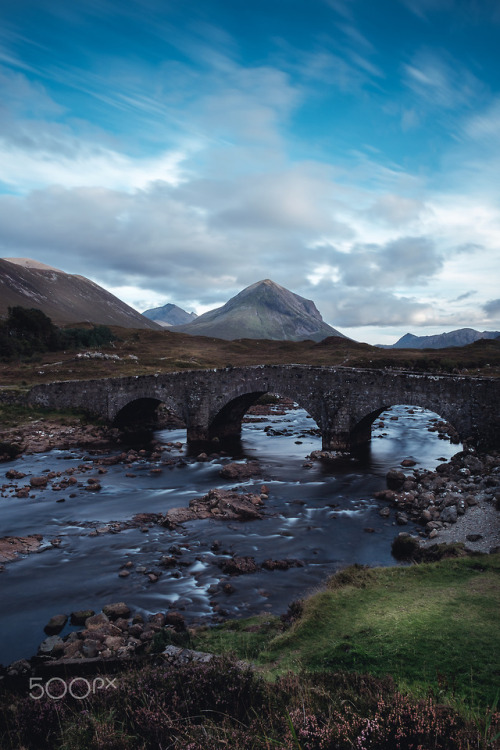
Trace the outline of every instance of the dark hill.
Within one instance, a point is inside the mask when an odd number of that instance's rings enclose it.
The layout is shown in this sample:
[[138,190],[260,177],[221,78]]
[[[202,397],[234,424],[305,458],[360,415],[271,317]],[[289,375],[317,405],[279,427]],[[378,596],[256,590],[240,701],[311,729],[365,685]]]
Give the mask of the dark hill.
[[72,275],[30,259],[11,258],[0,260],[0,317],[7,317],[9,307],[19,306],[39,309],[52,319],[55,324],[60,325],[88,322],[104,325],[114,325],[129,328],[144,328],[157,329],[161,327],[147,318],[92,281],[80,275]]

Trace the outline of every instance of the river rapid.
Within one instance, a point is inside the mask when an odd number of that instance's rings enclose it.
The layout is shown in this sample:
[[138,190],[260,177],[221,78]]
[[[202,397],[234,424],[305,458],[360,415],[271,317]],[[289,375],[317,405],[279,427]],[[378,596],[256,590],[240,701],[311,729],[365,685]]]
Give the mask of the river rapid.
[[[11,468],[31,476],[39,476],[45,471],[64,471],[73,467],[84,474],[74,488],[54,492],[50,487],[32,493],[28,498],[0,497],[0,537],[43,534],[41,549],[7,564],[0,574],[0,663],[6,665],[19,658],[32,656],[45,636],[43,628],[52,615],[86,609],[98,611],[107,603],[125,601],[132,610],[145,614],[173,609],[181,611],[188,623],[215,622],[224,617],[243,617],[262,612],[283,613],[290,602],[318,588],[327,576],[348,564],[397,565],[390,551],[391,541],[400,530],[414,531],[413,526],[397,527],[393,508],[388,519],[379,515],[382,504],[373,498],[374,492],[386,488],[386,473],[406,459],[416,460],[416,469],[432,469],[462,448],[427,430],[435,415],[418,407],[398,406],[381,416],[373,428],[371,445],[356,455],[331,462],[316,461],[306,467],[308,454],[322,448],[315,424],[301,408],[267,416],[244,424],[241,443],[232,447],[232,455],[199,461],[187,454],[185,430],[162,430],[153,436],[162,443],[182,443],[182,447],[169,447],[168,455],[186,459],[168,467],[164,460],[152,462],[146,455],[130,466],[121,463],[106,467],[106,473],[99,476],[90,456],[83,451],[58,451],[26,456],[1,465],[2,475]],[[260,494],[262,483],[269,489],[263,520],[248,521],[195,520],[173,530],[156,525],[126,528],[114,534],[105,529],[109,522],[127,522],[137,513],[165,513],[216,487]],[[286,570],[264,570],[241,576],[222,575],[220,561],[233,555],[253,557],[259,566],[264,560],[297,559],[304,565]],[[262,475],[237,484],[218,475],[223,464],[246,459],[259,460]],[[174,546],[180,564],[169,570],[158,563]],[[102,486],[99,492],[85,491],[84,481],[97,475]],[[230,581],[233,590],[227,594],[222,586]],[[61,636],[73,628],[68,624]]]

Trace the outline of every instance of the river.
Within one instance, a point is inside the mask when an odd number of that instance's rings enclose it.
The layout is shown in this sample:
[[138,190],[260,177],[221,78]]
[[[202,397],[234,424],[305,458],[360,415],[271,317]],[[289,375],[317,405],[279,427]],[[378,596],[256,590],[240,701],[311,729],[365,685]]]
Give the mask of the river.
[[[55,492],[50,488],[35,491],[29,498],[4,497],[0,499],[0,536],[44,535],[40,551],[6,564],[0,575],[0,664],[33,655],[45,635],[42,629],[52,615],[90,608],[98,612],[108,602],[125,601],[133,610],[148,614],[172,608],[181,610],[188,622],[213,622],[222,616],[242,617],[261,612],[282,613],[290,602],[319,586],[325,577],[348,564],[397,565],[390,551],[391,540],[402,528],[396,525],[393,509],[389,518],[379,516],[380,502],[373,499],[373,492],[386,488],[385,473],[408,457],[417,461],[416,469],[430,469],[462,448],[427,430],[434,414],[416,407],[399,406],[380,416],[373,428],[371,445],[356,456],[329,463],[317,462],[306,469],[306,455],[321,448],[321,439],[314,433],[315,423],[299,408],[244,424],[241,443],[232,456],[201,462],[187,456],[185,430],[163,430],[154,437],[164,443],[182,443],[182,448],[172,448],[170,455],[186,455],[182,464],[168,467],[143,457],[131,467],[120,463],[106,468],[100,492],[88,492],[83,488],[88,476],[98,476],[85,451],[56,451],[23,457],[2,465],[2,473],[12,468],[36,477],[46,470],[59,471],[85,464],[89,468],[74,489]],[[259,459],[263,476],[238,484],[239,491],[259,493],[263,482],[270,489],[263,519],[249,522],[192,521],[172,531],[155,524],[146,532],[138,527],[95,535],[95,528],[112,521],[127,521],[138,513],[164,513],[216,487],[227,488],[235,485],[219,475],[221,464],[246,458]],[[295,558],[304,566],[230,577],[222,575],[218,562],[232,554],[254,557],[258,564],[267,559]],[[157,565],[172,545],[182,548],[181,565],[168,571]],[[230,580],[234,591],[228,594],[222,590],[222,584]],[[162,573],[155,583],[149,579],[148,572]],[[128,577],[118,576],[128,562]],[[54,537],[60,540],[59,547],[49,543]],[[69,624],[61,635],[72,629]],[[404,530],[415,529],[410,523]]]

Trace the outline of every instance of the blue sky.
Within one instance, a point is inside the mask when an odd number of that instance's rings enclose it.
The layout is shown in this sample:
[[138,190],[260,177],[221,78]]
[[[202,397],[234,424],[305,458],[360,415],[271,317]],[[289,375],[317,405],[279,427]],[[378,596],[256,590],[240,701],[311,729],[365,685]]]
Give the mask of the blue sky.
[[353,338],[374,343],[391,343],[408,331],[421,335],[468,326],[483,330],[500,330],[500,6],[494,0],[255,0],[251,3],[234,0],[84,0],[0,0],[0,256],[30,257],[68,272],[86,275],[141,311],[170,301],[198,313],[218,306],[253,281],[268,278],[316,302],[325,320]]

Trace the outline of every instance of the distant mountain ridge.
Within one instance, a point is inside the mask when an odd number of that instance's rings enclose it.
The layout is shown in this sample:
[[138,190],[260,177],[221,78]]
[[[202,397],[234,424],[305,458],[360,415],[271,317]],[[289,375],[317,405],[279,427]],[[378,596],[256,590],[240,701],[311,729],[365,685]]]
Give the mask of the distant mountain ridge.
[[160,325],[165,326],[176,326],[190,323],[198,317],[195,313],[189,313],[173,303],[168,303],[163,306],[146,310],[141,314],[149,319],[154,321]]
[[480,332],[470,328],[464,328],[440,334],[425,336],[416,336],[410,333],[406,334],[402,337],[393,345],[385,345],[381,348],[412,349],[424,349],[428,348],[437,349],[451,347],[458,347],[465,346],[481,339],[494,339],[500,336],[500,332],[496,331],[486,331]]
[[161,327],[142,315],[112,294],[83,276],[69,274],[40,262],[25,258],[2,258],[0,262],[0,317],[7,317],[9,307],[18,306],[40,309],[58,325],[88,322],[104,325],[115,325],[127,328],[142,328],[157,329]]
[[314,303],[282,287],[269,279],[251,284],[221,307],[203,314],[192,322],[185,325],[172,327],[173,330],[190,334],[214,337],[227,340],[244,339],[262,339],[298,341],[308,339],[320,341],[329,336],[347,337],[324,322]]

